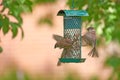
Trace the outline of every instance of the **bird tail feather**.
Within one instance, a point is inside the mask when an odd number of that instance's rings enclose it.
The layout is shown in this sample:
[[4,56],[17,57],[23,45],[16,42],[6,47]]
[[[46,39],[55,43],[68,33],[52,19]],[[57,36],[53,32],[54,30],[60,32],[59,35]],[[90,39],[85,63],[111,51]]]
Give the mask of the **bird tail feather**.
[[57,66],[60,66],[61,64],[61,62],[59,60],[57,63]]
[[59,41],[65,38],[63,38],[63,37],[59,35],[53,34],[53,39],[57,41]]
[[95,47],[87,54],[90,56],[95,57],[99,57],[98,53]]

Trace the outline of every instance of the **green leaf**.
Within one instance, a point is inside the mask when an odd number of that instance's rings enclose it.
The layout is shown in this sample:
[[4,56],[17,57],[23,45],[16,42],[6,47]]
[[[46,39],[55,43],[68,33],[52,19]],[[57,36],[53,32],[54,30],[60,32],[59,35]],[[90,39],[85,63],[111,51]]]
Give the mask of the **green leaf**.
[[12,38],[15,38],[17,36],[18,32],[19,25],[16,23],[11,23],[13,22],[10,23],[12,28],[11,31],[12,29],[12,34],[13,34]]
[[24,8],[22,8],[24,12],[32,12],[32,4],[33,4],[30,0],[26,0],[23,6],[22,7]]
[[19,0],[19,2],[23,4],[25,1],[26,0]]
[[114,68],[114,69],[118,69],[116,68],[120,66],[120,58],[116,56],[112,56],[108,58],[107,59],[105,62],[105,64]]
[[13,22],[10,23],[11,27],[11,30],[13,35],[12,38],[15,38],[17,36],[18,32],[18,28],[20,28],[21,32],[22,40],[24,37],[24,32],[22,26],[21,28],[21,24]]
[[24,38],[24,32],[22,27],[20,27],[21,31],[22,39]]
[[3,25],[2,29],[5,36],[8,32],[9,30],[9,18],[5,16],[4,15],[3,22],[2,20]]
[[109,14],[107,21],[110,23],[114,23],[115,19],[117,19],[117,18],[116,14]]
[[22,7],[21,5],[21,9],[25,12],[32,12],[32,7],[27,5],[23,5]]
[[1,29],[3,25],[2,21],[3,19],[2,15],[0,15],[0,29]]
[[38,22],[40,24],[47,24],[51,26],[53,26],[53,22],[52,22],[51,18],[42,17],[44,18],[40,18]]
[[9,14],[16,18],[19,24],[22,24],[23,22],[23,20],[20,15],[17,15],[17,16],[12,13]]
[[25,3],[25,4],[30,6],[31,5],[33,4],[32,1],[28,0],[26,0]]
[[94,76],[91,76],[90,80],[99,80],[99,77],[96,75],[92,75]]
[[23,22],[23,20],[20,15],[19,16],[15,16],[15,17],[18,21],[19,24],[22,24]]
[[106,44],[109,44],[111,41],[112,40],[112,36],[110,34],[106,34]]
[[52,3],[56,1],[57,0],[33,0],[35,4],[36,2],[37,4],[40,3]]
[[117,28],[116,26],[112,34],[113,40],[118,40],[120,43],[120,35],[119,37],[120,31],[120,27],[118,26]]
[[0,53],[4,52],[3,51],[2,47],[0,45]]
[[[9,7],[9,11],[8,14],[16,18],[19,23],[22,24],[23,20],[22,22],[22,19],[20,15],[23,11],[21,7],[22,6],[24,5],[19,5],[21,6],[14,4]],[[25,8],[25,7],[24,6],[24,8]]]

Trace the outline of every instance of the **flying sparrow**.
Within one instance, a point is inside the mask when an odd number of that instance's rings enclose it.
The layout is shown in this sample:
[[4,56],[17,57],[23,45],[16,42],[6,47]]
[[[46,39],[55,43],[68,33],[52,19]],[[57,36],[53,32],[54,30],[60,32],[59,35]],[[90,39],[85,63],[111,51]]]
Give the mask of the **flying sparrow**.
[[90,56],[95,57],[99,57],[98,53],[96,49],[96,32],[94,28],[93,27],[89,27],[88,26],[87,31],[82,37],[82,46],[85,46],[89,45],[93,47],[92,50],[87,54]]

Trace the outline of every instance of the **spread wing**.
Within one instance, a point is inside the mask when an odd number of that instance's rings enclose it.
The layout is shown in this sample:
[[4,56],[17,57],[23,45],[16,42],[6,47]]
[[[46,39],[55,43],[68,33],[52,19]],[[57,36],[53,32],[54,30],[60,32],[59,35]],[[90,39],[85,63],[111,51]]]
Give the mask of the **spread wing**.
[[53,40],[54,39],[57,41],[59,41],[64,39],[62,36],[54,34],[53,36]]

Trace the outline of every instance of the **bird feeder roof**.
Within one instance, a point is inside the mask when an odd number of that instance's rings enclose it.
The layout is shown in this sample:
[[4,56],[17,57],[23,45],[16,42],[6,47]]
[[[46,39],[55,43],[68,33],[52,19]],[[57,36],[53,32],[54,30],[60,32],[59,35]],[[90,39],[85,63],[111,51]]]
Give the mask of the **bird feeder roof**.
[[57,15],[60,16],[87,16],[90,15],[86,12],[88,11],[82,10],[60,10]]

